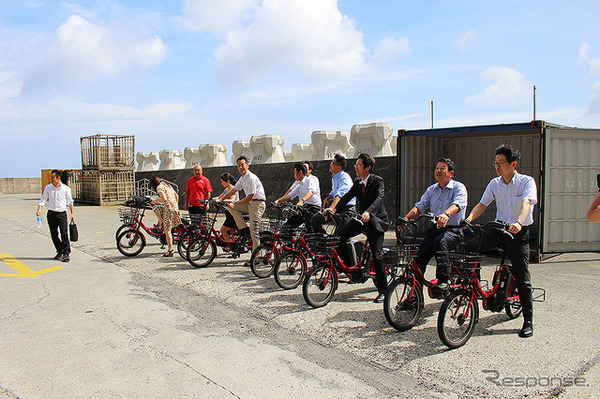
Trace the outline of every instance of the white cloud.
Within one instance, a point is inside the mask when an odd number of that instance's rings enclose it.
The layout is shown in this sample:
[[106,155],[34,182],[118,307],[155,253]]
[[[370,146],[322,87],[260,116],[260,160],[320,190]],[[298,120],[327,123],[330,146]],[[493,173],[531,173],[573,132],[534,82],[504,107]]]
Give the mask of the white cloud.
[[221,78],[229,83],[245,83],[254,81],[270,72],[299,72],[309,78],[329,76],[347,76],[358,73],[364,68],[364,57],[366,50],[364,46],[362,33],[356,29],[352,20],[341,14],[337,7],[337,0],[264,0],[262,5],[255,14],[253,20],[246,28],[228,31],[226,43],[216,50],[215,54]]
[[600,76],[600,57],[592,57],[592,47],[586,42],[580,44],[578,55],[578,63],[581,64],[588,65],[591,75],[595,77]]
[[185,0],[182,9],[182,14],[177,20],[187,29],[194,32],[201,31],[208,31],[216,34],[220,34],[238,26],[251,9],[259,2],[257,0]]
[[125,28],[107,27],[96,25],[77,15],[72,15],[56,30],[56,51],[52,51],[50,55],[42,59],[40,63],[24,77],[23,88],[24,93],[36,92],[42,88],[58,88],[83,78],[95,75],[102,75],[113,76],[136,67],[149,68],[163,61],[166,57],[166,47],[159,37],[142,38]]
[[593,91],[590,97],[590,100],[588,110],[588,114],[600,114],[600,82],[596,82],[593,86]]
[[374,56],[377,61],[382,61],[396,59],[400,57],[404,57],[410,55],[412,51],[409,45],[410,43],[409,38],[403,38],[397,39],[390,37],[384,37],[375,47],[374,52]]
[[473,46],[476,40],[476,33],[473,31],[469,31],[464,34],[458,39],[457,39],[455,43],[455,47],[461,51],[466,51],[470,50]]
[[510,105],[517,105],[526,101],[530,97],[531,85],[525,75],[509,67],[503,66],[496,66],[486,69],[482,74],[484,81],[495,81],[482,92],[466,98],[465,102],[469,104],[497,106]]
[[154,104],[144,108],[103,103],[95,104],[78,100],[68,97],[58,97],[44,103],[24,105],[7,108],[10,112],[0,112],[0,122],[54,122],[58,121],[81,122],[115,121],[122,120],[158,120],[185,114],[194,107],[189,103],[164,103]]
[[590,53],[591,49],[590,45],[585,42],[580,44],[579,48],[578,57],[578,63],[582,64],[588,61],[590,57]]

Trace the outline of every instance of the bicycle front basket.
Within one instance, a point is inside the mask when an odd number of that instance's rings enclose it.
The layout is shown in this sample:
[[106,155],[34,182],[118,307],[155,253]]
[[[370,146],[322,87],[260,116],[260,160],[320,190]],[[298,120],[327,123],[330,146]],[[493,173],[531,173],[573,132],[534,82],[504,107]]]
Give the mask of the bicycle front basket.
[[303,227],[290,226],[285,224],[280,227],[279,233],[282,240],[287,242],[291,242],[299,240],[306,232],[306,229]]
[[413,261],[416,256],[419,247],[416,245],[401,245],[396,247],[388,249],[384,248],[383,259],[385,266],[390,267],[410,267]]
[[128,207],[122,207],[118,209],[119,213],[119,217],[123,224],[132,225],[134,224],[138,211],[136,208]]
[[438,264],[444,263],[450,266],[450,277],[467,277],[472,275],[472,272],[481,268],[481,261],[482,257],[481,254],[461,252],[438,252],[437,255]]
[[311,234],[306,234],[305,238],[307,245],[311,252],[318,256],[327,255],[331,254],[331,249],[338,245],[339,241],[339,236],[326,235],[319,233],[313,233]]

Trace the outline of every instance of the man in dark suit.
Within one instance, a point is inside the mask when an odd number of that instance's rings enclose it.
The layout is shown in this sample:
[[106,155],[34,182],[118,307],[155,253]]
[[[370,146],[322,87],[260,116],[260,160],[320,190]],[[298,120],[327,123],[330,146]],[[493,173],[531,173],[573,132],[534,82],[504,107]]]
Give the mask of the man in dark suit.
[[[362,223],[357,220],[353,220],[349,223],[340,227],[338,231],[340,238],[339,253],[346,265],[352,265],[349,258],[349,248],[347,244],[348,239],[362,233],[366,235],[370,245],[376,274],[375,284],[379,293],[374,302],[382,303],[387,287],[387,281],[383,259],[383,247],[384,235],[388,228],[389,222],[384,203],[384,179],[372,173],[376,161],[371,155],[364,153],[359,155],[355,165],[356,173],[358,177],[351,188],[340,200],[335,207],[334,212],[342,210],[351,199],[355,197],[357,212]],[[361,273],[368,273],[370,268],[368,264]]]

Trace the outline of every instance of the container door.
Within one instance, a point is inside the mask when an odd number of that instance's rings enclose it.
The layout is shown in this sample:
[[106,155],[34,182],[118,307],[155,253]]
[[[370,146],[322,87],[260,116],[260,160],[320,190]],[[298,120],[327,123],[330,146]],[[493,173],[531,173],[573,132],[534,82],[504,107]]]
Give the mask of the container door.
[[542,253],[593,251],[600,251],[600,224],[588,222],[586,215],[591,203],[598,192],[596,184],[596,176],[600,171],[600,130],[547,127],[545,136],[544,151],[544,176],[542,220],[543,226]]

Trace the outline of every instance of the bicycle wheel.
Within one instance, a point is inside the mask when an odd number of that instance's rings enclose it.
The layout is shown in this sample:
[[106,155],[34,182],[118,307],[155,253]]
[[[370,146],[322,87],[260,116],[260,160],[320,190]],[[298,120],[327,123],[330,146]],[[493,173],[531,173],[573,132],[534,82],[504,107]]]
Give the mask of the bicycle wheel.
[[471,302],[471,293],[464,291],[455,291],[448,296],[442,304],[438,316],[438,334],[443,343],[451,349],[457,348],[464,345],[470,338],[474,330],[475,323],[477,322],[479,311],[477,298]]
[[303,296],[307,304],[315,308],[325,306],[333,297],[338,284],[338,277],[334,269],[328,264],[322,264],[317,266],[308,273],[304,279],[302,288]]
[[115,236],[115,240],[117,241],[119,236],[121,233],[122,232],[127,229],[132,229],[132,226],[134,225],[128,224],[122,224],[116,231]]
[[213,240],[206,236],[201,236],[189,242],[186,252],[186,258],[191,265],[197,268],[202,268],[208,266],[215,258],[217,251],[215,243]]
[[131,257],[136,256],[141,253],[144,248],[146,244],[146,240],[144,235],[140,231],[130,228],[130,229],[122,231],[117,238],[117,247],[120,253],[126,256]]
[[187,260],[187,248],[190,242],[196,237],[196,233],[192,230],[186,230],[181,236],[178,242],[177,243],[177,249],[180,256],[185,260]]
[[279,253],[272,244],[261,244],[252,252],[250,260],[250,267],[253,274],[259,278],[266,278],[272,275],[275,269],[275,267],[279,259]]
[[274,276],[276,283],[282,288],[287,290],[296,288],[302,281],[307,269],[306,259],[302,256],[300,252],[288,252],[280,258],[275,267]]
[[[515,298],[517,299],[508,300],[505,306],[505,311],[509,319],[516,319],[521,315],[522,311],[522,306],[519,298]],[[518,291],[516,285],[514,281],[512,281],[511,289],[508,297],[518,297]]]
[[384,312],[386,319],[390,325],[399,331],[407,331],[415,325],[421,314],[424,304],[424,299],[422,289],[416,285],[413,278],[405,277],[395,280],[389,287],[385,295],[384,304]]

